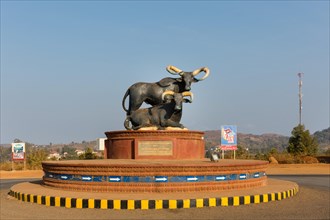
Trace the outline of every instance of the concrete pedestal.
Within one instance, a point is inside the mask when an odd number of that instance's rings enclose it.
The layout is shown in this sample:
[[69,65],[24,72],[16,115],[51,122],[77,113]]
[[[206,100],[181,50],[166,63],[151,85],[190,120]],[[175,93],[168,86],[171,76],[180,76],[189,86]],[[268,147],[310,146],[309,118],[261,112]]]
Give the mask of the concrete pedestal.
[[203,132],[197,131],[182,130],[170,131],[166,130],[162,131],[156,130],[158,131],[119,131],[105,132],[107,139],[105,142],[105,159],[200,159],[204,158],[205,151],[204,148],[205,146],[204,141]]

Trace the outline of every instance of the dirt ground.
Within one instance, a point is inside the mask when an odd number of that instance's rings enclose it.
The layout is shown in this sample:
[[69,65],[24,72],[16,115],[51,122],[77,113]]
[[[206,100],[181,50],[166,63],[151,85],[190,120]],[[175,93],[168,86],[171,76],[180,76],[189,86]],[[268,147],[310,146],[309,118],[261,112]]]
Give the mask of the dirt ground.
[[[313,174],[318,175],[330,175],[330,164],[326,164],[320,163],[318,164],[270,164],[267,169],[266,173],[269,175],[309,175]],[[23,170],[21,171],[0,171],[0,179],[7,179],[28,178],[42,178],[43,174],[44,174],[42,170]]]
[[329,175],[330,173],[330,164],[319,163],[317,164],[269,164],[266,173],[269,175],[309,175],[313,174],[318,175]]

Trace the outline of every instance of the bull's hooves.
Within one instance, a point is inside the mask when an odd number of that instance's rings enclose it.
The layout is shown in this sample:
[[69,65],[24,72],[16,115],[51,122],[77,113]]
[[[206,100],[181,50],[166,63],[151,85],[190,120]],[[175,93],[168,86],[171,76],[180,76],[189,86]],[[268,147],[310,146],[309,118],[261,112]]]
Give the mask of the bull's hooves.
[[172,127],[171,127],[166,127],[165,130],[189,130],[186,128]]

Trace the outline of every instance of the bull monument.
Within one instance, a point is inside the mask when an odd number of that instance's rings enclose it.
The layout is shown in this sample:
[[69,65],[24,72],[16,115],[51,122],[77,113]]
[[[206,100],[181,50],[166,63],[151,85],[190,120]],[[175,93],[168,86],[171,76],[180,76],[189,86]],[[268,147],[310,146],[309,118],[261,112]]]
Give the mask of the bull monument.
[[[204,132],[188,130],[185,126],[180,123],[183,103],[191,103],[193,99],[191,88],[192,83],[206,79],[210,73],[209,69],[205,67],[197,69],[191,72],[185,72],[173,66],[168,66],[166,71],[179,76],[175,78],[164,78],[155,83],[136,83],[129,87],[123,98],[122,104],[126,114],[124,121],[125,130],[104,132],[107,137],[105,143],[104,160],[64,161],[42,161],[44,175],[40,186],[34,183],[30,186],[21,188],[18,186],[11,189],[10,195],[23,200],[53,206],[82,208],[121,209],[164,209],[221,206],[225,206],[265,202],[288,197],[294,195],[297,191],[297,185],[292,185],[291,191],[279,192],[276,197],[274,193],[265,194],[265,188],[268,184],[266,175],[267,161],[244,160],[246,161],[220,160],[217,164],[204,157]],[[263,188],[255,197],[249,189],[256,189]],[[222,192],[228,190],[232,193],[232,197],[225,196]],[[70,194],[75,195],[69,191],[76,191],[76,198],[66,197]],[[151,105],[149,108],[140,108],[144,102]],[[128,107],[124,106],[126,98],[129,98]],[[197,75],[203,72],[206,73],[198,79]],[[238,192],[244,189],[245,193]],[[89,192],[87,196],[84,192]]]
[[[166,69],[170,74],[179,76],[175,78],[169,77],[164,78],[157,82],[152,83],[146,82],[139,82],[134,84],[129,87],[124,95],[122,102],[122,106],[126,114],[126,118],[124,122],[125,131],[106,132],[107,138],[105,145],[105,157],[109,159],[202,159],[204,156],[204,149],[203,132],[197,131],[190,131],[184,125],[180,123],[182,117],[183,103],[192,103],[193,99],[193,94],[191,91],[191,85],[207,78],[211,71],[206,67],[199,68],[190,72],[184,71],[174,66],[169,65]],[[140,108],[143,103],[151,105],[149,108]],[[203,72],[205,74],[198,78],[196,77]],[[129,107],[125,107],[127,98]]]

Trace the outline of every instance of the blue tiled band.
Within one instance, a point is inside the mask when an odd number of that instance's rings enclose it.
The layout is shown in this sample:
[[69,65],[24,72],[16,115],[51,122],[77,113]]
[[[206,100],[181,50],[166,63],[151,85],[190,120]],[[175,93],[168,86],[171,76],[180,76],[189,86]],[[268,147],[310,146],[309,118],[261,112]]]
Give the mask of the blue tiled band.
[[49,178],[60,180],[74,181],[89,182],[118,182],[141,183],[176,183],[199,182],[211,182],[224,181],[243,180],[259,178],[266,176],[265,172],[246,173],[236,174],[228,174],[210,175],[188,176],[109,176],[87,175],[82,175],[62,174],[58,174],[46,172],[44,177]]

